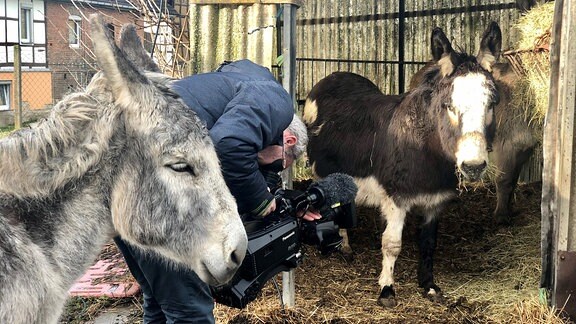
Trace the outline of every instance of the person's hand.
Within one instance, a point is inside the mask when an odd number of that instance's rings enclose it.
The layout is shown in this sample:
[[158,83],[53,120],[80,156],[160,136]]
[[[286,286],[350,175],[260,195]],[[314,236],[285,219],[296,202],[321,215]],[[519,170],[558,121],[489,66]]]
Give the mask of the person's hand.
[[262,213],[262,217],[266,217],[267,216],[276,210],[276,201],[277,200],[273,199],[266,210]]
[[313,221],[318,220],[322,218],[321,214],[316,211],[310,210],[306,210],[306,211],[303,215],[301,211],[297,215],[298,217],[302,217],[304,220],[309,221]]

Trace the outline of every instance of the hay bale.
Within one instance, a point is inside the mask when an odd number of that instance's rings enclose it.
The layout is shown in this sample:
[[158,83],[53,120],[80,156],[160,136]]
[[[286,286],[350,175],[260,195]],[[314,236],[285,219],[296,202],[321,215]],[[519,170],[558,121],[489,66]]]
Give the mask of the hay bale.
[[511,60],[515,61],[517,65],[521,66],[520,74],[520,80],[516,86],[516,90],[513,95],[514,106],[518,107],[522,107],[522,112],[529,123],[535,123],[542,125],[547,112],[549,100],[549,88],[550,76],[549,51],[541,49],[517,51],[504,56]]
[[554,12],[554,2],[549,2],[534,7],[524,15],[519,18],[518,22],[514,27],[520,32],[520,38],[516,49],[523,50],[532,50],[536,48],[549,48],[551,31]]
[[517,86],[517,90],[513,99],[515,106],[524,108],[525,117],[530,123],[535,122],[542,126],[548,107],[550,71],[550,62],[549,50],[554,11],[554,2],[550,2],[535,7],[522,16],[513,27],[518,30],[520,35],[516,50],[510,51],[503,53],[521,79]]

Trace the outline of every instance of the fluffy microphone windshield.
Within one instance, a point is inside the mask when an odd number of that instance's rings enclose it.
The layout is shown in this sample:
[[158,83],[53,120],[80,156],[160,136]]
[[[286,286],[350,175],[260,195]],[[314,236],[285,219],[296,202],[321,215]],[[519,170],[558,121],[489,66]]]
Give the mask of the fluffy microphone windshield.
[[346,204],[351,202],[355,199],[358,189],[351,176],[340,173],[333,173],[313,184],[310,188],[316,187],[322,192],[325,206],[332,206],[338,204]]

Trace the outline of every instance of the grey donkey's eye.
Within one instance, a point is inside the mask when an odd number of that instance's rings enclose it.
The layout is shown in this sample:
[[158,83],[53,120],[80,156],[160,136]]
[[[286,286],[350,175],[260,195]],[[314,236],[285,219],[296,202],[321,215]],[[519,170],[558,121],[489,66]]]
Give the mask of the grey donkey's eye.
[[170,164],[166,166],[170,168],[174,171],[180,173],[184,172],[188,173],[194,176],[196,176],[197,175],[193,167],[186,163],[185,163],[181,163]]

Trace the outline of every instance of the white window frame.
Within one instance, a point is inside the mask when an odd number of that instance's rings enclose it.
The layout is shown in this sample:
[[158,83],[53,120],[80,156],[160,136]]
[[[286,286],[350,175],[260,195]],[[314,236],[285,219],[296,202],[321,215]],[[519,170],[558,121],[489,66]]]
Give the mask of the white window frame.
[[[72,15],[70,15],[68,19],[69,27],[69,36],[68,38],[69,46],[73,48],[79,48],[81,43],[81,22],[82,18],[78,16]],[[70,42],[70,34],[71,32],[75,33],[76,37],[76,43],[74,43]]]
[[[29,4],[23,4],[20,6],[19,19],[19,32],[20,42],[26,44],[33,43],[33,7]],[[24,23],[26,26],[28,31],[26,35],[22,35],[22,28],[21,28]],[[27,14],[23,15],[23,11],[26,11]]]
[[[11,82],[1,81],[0,82],[0,91],[7,91],[7,93],[3,93],[2,95],[6,94],[6,104],[2,105],[1,103],[0,106],[0,111],[3,111],[10,110],[11,100]],[[5,85],[6,87],[6,88],[4,87]]]

